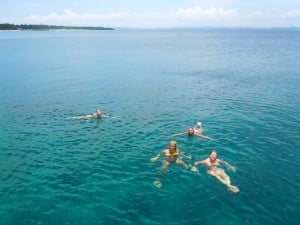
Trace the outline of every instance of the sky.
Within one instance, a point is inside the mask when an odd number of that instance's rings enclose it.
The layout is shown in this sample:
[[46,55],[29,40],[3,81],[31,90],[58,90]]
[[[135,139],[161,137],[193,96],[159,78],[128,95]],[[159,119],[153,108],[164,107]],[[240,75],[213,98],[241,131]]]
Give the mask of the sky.
[[300,0],[47,0],[2,0],[0,6],[0,23],[31,24],[63,25],[68,26],[97,26],[119,28],[117,27],[136,28],[170,28],[217,27],[255,27],[259,28],[274,27],[300,27]]

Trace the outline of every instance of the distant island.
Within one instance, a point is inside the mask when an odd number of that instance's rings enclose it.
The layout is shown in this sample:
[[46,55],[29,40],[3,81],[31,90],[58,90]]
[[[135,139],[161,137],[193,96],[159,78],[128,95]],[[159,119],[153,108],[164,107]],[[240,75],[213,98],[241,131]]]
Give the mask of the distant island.
[[0,24],[0,30],[54,30],[52,29],[59,30],[65,29],[70,30],[114,30],[114,28],[99,27],[85,26],[65,26],[47,25],[36,25],[28,24],[30,25],[24,24],[18,25],[6,23],[2,24]]

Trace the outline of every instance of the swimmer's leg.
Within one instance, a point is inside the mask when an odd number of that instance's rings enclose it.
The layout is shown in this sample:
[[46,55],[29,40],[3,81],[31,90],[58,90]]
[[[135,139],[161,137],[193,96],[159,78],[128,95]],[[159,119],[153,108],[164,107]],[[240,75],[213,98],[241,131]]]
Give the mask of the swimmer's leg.
[[161,180],[160,179],[166,174],[168,170],[169,162],[165,160],[162,161],[162,166],[158,172],[158,177],[153,183],[154,186],[158,188],[161,188],[162,186]]
[[225,173],[223,169],[221,169],[217,168],[214,172],[214,176],[221,182],[227,186],[230,186],[230,182],[231,184],[229,176]]
[[218,168],[213,171],[208,171],[209,174],[215,177],[222,183],[226,185],[228,189],[229,190],[234,193],[240,192],[239,191],[238,187],[231,185],[230,177],[225,173],[223,169]]
[[225,172],[223,169],[219,169],[219,167],[216,171],[217,176],[219,177],[218,179],[227,186],[230,186],[231,184],[230,178]]
[[239,188],[237,186],[231,185],[229,187],[228,185],[228,190],[234,193],[235,193],[239,192]]
[[162,161],[162,166],[160,170],[158,172],[158,177],[160,178],[164,176],[164,175],[168,170],[169,162],[165,160]]

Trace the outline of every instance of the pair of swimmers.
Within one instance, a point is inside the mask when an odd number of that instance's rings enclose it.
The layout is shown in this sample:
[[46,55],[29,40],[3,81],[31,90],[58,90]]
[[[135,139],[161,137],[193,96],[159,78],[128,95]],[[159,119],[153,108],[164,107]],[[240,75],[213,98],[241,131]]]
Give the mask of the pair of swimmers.
[[[229,169],[235,172],[236,171],[235,167],[231,166],[227,161],[221,160],[217,158],[217,153],[214,149],[206,159],[200,161],[196,161],[190,169],[194,172],[198,172],[197,166],[200,164],[207,166],[207,173],[214,177],[227,186],[228,190],[234,193],[240,192],[236,186],[231,185],[230,177],[226,174],[224,170],[218,167],[222,163]],[[178,149],[176,141],[170,141],[168,149],[163,150],[158,153],[155,157],[151,158],[151,162],[155,162],[161,155],[165,155],[165,157],[162,161],[162,166],[158,173],[158,179],[153,183],[156,187],[160,188],[162,185],[160,179],[167,171],[169,165],[174,163],[181,166],[186,169],[189,169],[189,166],[182,160],[182,156],[191,160],[191,156],[186,156],[182,151]],[[175,135],[182,134],[187,134],[192,135],[187,132],[179,133]],[[198,126],[202,126],[201,125],[198,121]],[[208,139],[211,140],[211,138]],[[207,139],[209,138],[204,138]]]

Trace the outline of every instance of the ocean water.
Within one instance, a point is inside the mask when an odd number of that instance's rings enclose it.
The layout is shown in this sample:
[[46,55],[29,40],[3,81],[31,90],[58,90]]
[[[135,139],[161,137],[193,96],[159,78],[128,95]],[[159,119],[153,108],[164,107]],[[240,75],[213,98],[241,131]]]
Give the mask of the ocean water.
[[[185,225],[195,224],[234,225],[244,224],[259,225],[293,225],[300,224],[299,214],[300,202],[300,91],[300,29],[200,29],[196,30],[126,30],[104,31],[42,31],[4,32],[0,33],[0,190],[0,225],[55,225],[93,224]],[[168,141],[175,139],[179,148],[194,158],[185,161],[190,164],[207,157],[212,148],[218,151],[218,156],[237,168],[236,173],[225,169],[233,184],[239,187],[240,193],[231,194],[223,184],[207,174],[204,167],[199,166],[199,174],[172,164],[162,180],[163,186],[159,189],[152,184],[161,165],[162,156],[155,164],[149,159],[168,146]],[[201,121],[207,135],[215,140],[210,141],[182,135],[171,138],[171,134],[183,131],[197,123]],[[100,106],[104,113],[113,117],[91,120],[77,120],[70,117],[93,113]]]

